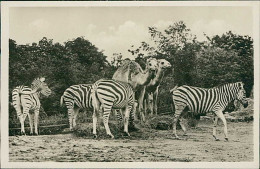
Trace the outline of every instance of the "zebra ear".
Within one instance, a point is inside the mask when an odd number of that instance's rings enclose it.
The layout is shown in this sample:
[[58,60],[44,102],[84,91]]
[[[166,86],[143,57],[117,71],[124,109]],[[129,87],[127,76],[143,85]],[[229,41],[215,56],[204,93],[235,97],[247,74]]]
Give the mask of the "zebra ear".
[[243,89],[244,83],[243,82],[239,82],[239,88],[242,89]]
[[45,80],[45,78],[43,77],[39,79],[41,80],[39,81],[44,82]]

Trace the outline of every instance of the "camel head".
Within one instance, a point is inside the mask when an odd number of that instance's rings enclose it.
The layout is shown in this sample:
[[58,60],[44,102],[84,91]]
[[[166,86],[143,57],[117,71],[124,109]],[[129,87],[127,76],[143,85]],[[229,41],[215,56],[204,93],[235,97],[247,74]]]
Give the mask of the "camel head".
[[146,65],[146,69],[150,70],[154,70],[153,71],[158,69],[158,64],[156,59],[154,58],[150,58],[148,59],[147,60]]
[[159,68],[163,69],[170,68],[172,66],[167,60],[163,59],[159,59],[158,62],[158,64]]

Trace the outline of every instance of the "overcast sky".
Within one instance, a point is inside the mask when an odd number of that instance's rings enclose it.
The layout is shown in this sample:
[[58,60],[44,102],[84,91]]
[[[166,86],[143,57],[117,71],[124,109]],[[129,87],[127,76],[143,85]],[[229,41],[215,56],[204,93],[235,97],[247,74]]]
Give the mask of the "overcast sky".
[[83,36],[96,46],[100,51],[104,49],[104,54],[111,58],[113,53],[122,53],[124,57],[131,57],[130,53],[126,51],[133,45],[139,46],[141,41],[145,41],[149,42],[148,26],[156,26],[162,30],[172,23],[177,22],[182,20],[191,30],[191,32],[197,36],[199,40],[204,40],[203,32],[210,36],[219,34],[220,35],[230,30],[236,34],[253,36],[253,17],[251,7],[80,7],[65,7],[55,8],[45,7],[23,8],[19,8],[10,8],[10,38],[14,40],[19,44],[23,44],[37,42],[44,37],[51,39],[55,42],[64,42],[80,36]]

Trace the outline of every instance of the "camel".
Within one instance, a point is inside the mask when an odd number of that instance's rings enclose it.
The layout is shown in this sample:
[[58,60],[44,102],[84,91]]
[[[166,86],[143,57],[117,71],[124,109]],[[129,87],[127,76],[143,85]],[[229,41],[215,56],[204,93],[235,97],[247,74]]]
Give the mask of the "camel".
[[[113,75],[112,79],[120,81],[129,83],[133,88],[135,92],[135,99],[137,100],[138,104],[138,113],[139,111],[141,117],[141,121],[145,121],[143,113],[142,114],[143,108],[143,100],[145,92],[145,86],[150,83],[151,79],[155,77],[155,71],[156,71],[158,67],[157,60],[154,58],[149,58],[148,60],[147,58],[145,70],[143,70],[139,64],[134,61],[132,61],[128,60],[123,63],[122,64]],[[132,111],[135,113],[136,110]]]
[[146,89],[144,99],[144,110],[145,116],[147,113],[147,109],[149,109],[151,114],[152,116],[154,112],[157,116],[157,109],[158,97],[158,93],[160,85],[161,82],[164,76],[165,71],[166,69],[171,67],[171,65],[167,60],[163,59],[159,59],[158,61],[157,59],[158,65],[158,69],[155,76],[146,87]]

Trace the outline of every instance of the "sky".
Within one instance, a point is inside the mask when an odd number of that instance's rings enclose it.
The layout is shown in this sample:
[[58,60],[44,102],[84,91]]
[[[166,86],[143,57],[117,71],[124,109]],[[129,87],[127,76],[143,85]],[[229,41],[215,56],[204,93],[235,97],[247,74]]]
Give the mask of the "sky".
[[9,37],[17,42],[17,44],[26,44],[39,41],[44,37],[51,39],[55,42],[63,43],[78,37],[83,36],[93,44],[108,57],[110,61],[114,53],[122,53],[124,58],[128,57],[134,59],[128,51],[132,45],[139,47],[142,41],[151,41],[148,31],[148,26],[156,26],[159,30],[163,30],[168,26],[174,22],[183,21],[191,31],[191,33],[197,36],[198,40],[205,40],[204,33],[210,36],[217,35],[221,35],[226,32],[231,31],[236,34],[253,36],[253,15],[251,7],[235,7],[231,6],[227,7],[179,7],[175,6],[166,7],[14,7],[10,8],[9,19]]

